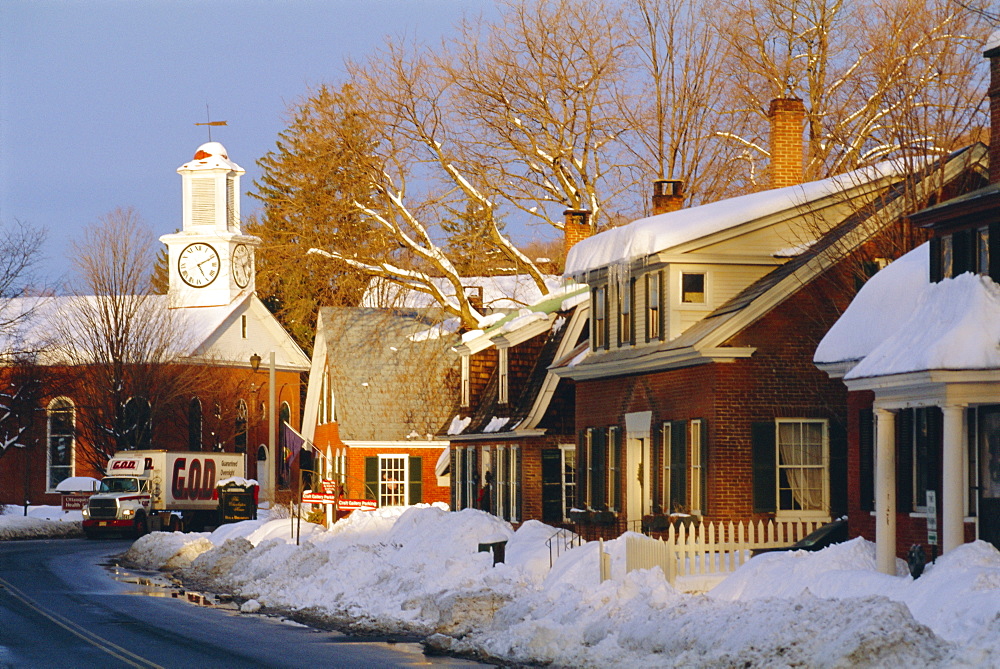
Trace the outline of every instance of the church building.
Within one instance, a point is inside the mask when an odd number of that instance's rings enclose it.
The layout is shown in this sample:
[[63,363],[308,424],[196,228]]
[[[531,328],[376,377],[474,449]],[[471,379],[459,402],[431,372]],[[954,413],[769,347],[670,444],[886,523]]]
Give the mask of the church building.
[[[7,418],[0,418],[4,449],[0,451],[0,504],[59,504],[58,484],[72,477],[100,477],[110,451],[124,448],[240,452],[247,454],[246,477],[259,480],[261,500],[285,500],[298,485],[299,463],[283,445],[284,424],[299,428],[301,375],[309,370],[309,359],[255,294],[255,254],[261,240],[242,231],[240,216],[240,178],[246,171],[230,159],[224,145],[211,141],[198,147],[192,160],[178,168],[182,187],[182,229],[159,238],[166,246],[170,285],[166,295],[126,296],[139,304],[136,314],[162,328],[162,341],[148,346],[149,358],[134,357],[126,359],[125,392],[109,401],[114,391],[100,387],[101,374],[113,365],[98,345],[88,349],[80,343],[97,339],[80,317],[70,328],[56,326],[82,314],[106,310],[110,296],[60,296],[48,298],[21,298],[11,307],[31,314],[20,341],[37,342],[40,353],[29,363],[6,366]],[[103,437],[114,432],[113,442]]]

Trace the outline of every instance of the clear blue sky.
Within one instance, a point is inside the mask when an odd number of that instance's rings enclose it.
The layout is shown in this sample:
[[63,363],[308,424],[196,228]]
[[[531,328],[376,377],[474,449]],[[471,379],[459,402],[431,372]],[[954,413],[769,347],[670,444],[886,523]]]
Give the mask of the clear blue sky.
[[[6,225],[18,220],[48,229],[45,270],[51,281],[66,271],[70,240],[82,226],[120,206],[133,206],[159,235],[180,227],[180,178],[175,172],[208,137],[206,128],[193,125],[206,120],[206,103],[214,120],[228,120],[228,126],[212,128],[212,139],[224,143],[231,158],[248,171],[241,182],[245,193],[259,173],[255,162],[274,146],[278,134],[285,126],[285,109],[314,85],[340,82],[345,57],[361,58],[389,37],[406,36],[434,44],[463,12],[494,11],[490,0],[0,0],[0,222]],[[256,201],[244,195],[242,205],[245,213],[257,208]]]

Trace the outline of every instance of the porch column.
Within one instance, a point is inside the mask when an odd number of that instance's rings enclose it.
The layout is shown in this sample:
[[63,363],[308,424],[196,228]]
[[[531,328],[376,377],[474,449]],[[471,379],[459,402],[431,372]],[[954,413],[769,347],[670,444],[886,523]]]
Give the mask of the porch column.
[[896,575],[896,464],[895,441],[895,411],[879,408],[875,412],[877,421],[875,501],[876,531],[876,564],[879,571],[891,575]]
[[965,452],[963,434],[964,407],[956,405],[942,406],[943,416],[942,506],[942,546],[945,553],[964,543],[964,505],[963,501],[964,489],[964,462]]

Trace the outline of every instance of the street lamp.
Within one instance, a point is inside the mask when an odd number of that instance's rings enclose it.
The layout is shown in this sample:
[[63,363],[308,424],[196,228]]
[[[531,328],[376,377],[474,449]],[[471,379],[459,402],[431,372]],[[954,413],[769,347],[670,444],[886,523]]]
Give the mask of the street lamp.
[[[272,349],[269,353],[269,380],[268,387],[269,391],[268,408],[268,445],[270,457],[267,467],[267,475],[266,479],[268,495],[273,506],[275,491],[274,475],[277,455],[276,450],[276,384],[275,353]],[[250,358],[250,364],[254,374],[258,371],[262,358],[255,352]]]

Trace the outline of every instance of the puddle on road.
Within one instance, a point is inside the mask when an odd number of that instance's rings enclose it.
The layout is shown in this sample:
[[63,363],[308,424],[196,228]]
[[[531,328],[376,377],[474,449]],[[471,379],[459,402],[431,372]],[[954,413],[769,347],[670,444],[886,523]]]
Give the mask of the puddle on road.
[[157,574],[144,574],[123,569],[118,565],[114,563],[107,565],[109,572],[116,581],[132,586],[135,586],[124,594],[176,599],[194,605],[238,612],[239,608],[230,596],[224,595],[211,595],[179,587],[168,579]]

